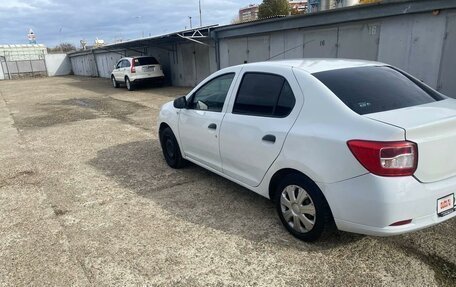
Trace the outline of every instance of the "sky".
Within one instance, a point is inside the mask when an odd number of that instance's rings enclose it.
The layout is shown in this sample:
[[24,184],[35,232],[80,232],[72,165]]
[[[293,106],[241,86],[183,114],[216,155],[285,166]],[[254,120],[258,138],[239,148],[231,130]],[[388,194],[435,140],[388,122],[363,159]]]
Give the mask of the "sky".
[[[27,34],[30,28],[35,32],[37,39],[37,43],[52,47],[64,42],[69,42],[79,47],[80,40],[85,39],[91,46],[97,37],[108,43],[120,39],[126,40],[138,38],[142,36],[157,35],[183,30],[189,27],[189,20],[188,15],[192,17],[193,26],[199,26],[198,0],[173,0],[163,1],[141,0],[7,0],[0,0],[0,44],[28,44]],[[259,0],[201,0],[203,26],[214,24],[229,24],[237,15],[238,9],[252,3],[262,2]]]

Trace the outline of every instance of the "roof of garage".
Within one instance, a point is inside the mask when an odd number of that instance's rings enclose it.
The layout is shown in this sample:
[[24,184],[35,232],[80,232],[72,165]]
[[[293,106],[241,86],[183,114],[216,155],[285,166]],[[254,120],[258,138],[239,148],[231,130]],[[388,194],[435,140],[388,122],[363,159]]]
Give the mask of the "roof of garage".
[[196,28],[160,35],[136,39],[105,45],[104,46],[86,50],[82,50],[70,53],[69,52],[69,56],[72,57],[87,54],[94,52],[118,51],[119,50],[128,49],[132,50],[139,49],[143,47],[158,46],[165,46],[171,44],[179,43],[185,41],[202,41],[210,36],[211,31],[219,25],[211,25],[209,26],[200,27]]
[[330,25],[348,22],[360,21],[401,15],[436,11],[456,8],[456,1],[452,0],[384,0],[378,3],[359,5],[335,9],[300,15],[278,18],[258,20],[251,22],[216,27],[212,33],[212,37],[217,38],[223,38],[244,36],[254,34],[258,34],[291,29]]

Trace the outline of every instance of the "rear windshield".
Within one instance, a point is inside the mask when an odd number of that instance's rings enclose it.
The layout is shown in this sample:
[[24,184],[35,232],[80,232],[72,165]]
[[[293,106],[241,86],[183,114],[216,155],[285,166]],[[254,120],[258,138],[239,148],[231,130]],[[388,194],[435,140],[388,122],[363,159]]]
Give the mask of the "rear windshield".
[[159,64],[159,62],[153,57],[139,57],[141,58],[136,58],[134,59],[135,63],[135,66],[154,65]]
[[341,100],[350,108],[360,115],[385,111],[420,105],[442,100],[443,98],[439,93],[427,87],[421,83],[410,78],[398,71],[390,67],[380,66],[364,67],[350,68],[320,72],[312,74],[324,84]]

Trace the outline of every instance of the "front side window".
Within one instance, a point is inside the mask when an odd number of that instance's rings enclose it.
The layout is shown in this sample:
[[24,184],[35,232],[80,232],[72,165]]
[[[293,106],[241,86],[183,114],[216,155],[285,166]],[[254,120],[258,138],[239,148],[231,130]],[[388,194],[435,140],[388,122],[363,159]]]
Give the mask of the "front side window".
[[295,97],[289,83],[282,76],[263,73],[246,73],[244,76],[237,95],[233,110],[233,114],[240,114],[256,116],[279,117],[285,117],[289,115],[295,105]]
[[124,60],[120,61],[119,61],[116,66],[116,69],[118,69],[122,67],[123,61]]
[[314,73],[313,75],[332,91],[344,104],[357,113],[361,115],[392,110],[430,103],[443,99],[437,92],[431,89],[393,68],[384,66],[370,66],[366,67],[347,68]]
[[231,74],[226,74],[213,79],[200,88],[192,97],[188,106],[188,109],[204,110],[208,111],[217,112],[221,112],[227,95],[235,75],[234,73],[229,73]]

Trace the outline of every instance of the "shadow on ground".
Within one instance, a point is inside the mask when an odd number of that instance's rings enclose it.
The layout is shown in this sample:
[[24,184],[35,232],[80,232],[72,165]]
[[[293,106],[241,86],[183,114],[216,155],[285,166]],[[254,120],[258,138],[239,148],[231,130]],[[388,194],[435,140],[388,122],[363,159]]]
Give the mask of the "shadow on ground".
[[[111,83],[110,79],[101,78],[81,77],[72,77],[72,81],[65,84],[78,89],[83,89],[95,93],[105,95],[113,95],[120,94],[129,93],[126,88],[124,84],[121,84],[119,88],[114,88]],[[135,86],[135,91],[140,92],[153,92],[153,94],[158,94],[162,96],[175,97],[175,93],[169,93],[167,90],[171,87],[167,86],[159,86],[155,84],[149,83],[143,83]],[[177,88],[182,89],[183,93],[181,94],[186,94],[186,91],[190,88]]]
[[345,233],[339,233],[325,241],[310,245],[305,244],[295,239],[285,231],[278,219],[272,202],[238,185],[195,165],[190,165],[186,168],[179,170],[174,170],[168,167],[163,159],[160,146],[156,140],[148,140],[127,143],[115,146],[99,151],[97,157],[88,163],[93,166],[125,187],[134,191],[145,198],[152,200],[168,212],[192,223],[215,229],[242,237],[251,241],[271,243],[277,245],[309,250],[309,248],[317,250],[335,247],[360,240],[362,236]]

